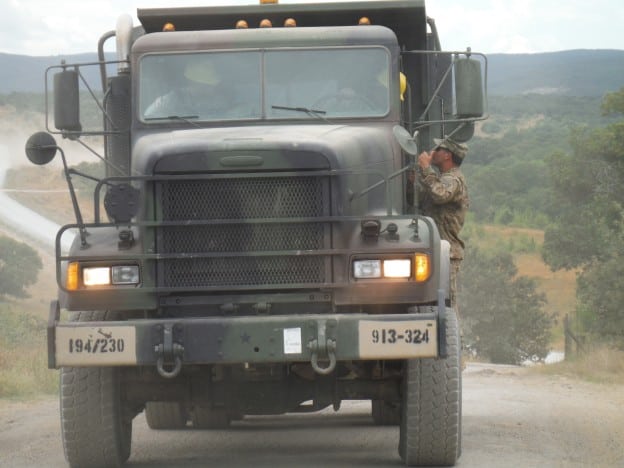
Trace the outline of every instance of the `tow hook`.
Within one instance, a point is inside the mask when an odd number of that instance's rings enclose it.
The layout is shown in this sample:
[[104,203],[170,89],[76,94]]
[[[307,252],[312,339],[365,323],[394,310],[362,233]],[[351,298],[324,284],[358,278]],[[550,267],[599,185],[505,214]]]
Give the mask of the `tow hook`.
[[[322,375],[328,375],[336,368],[336,358],[335,354],[336,346],[336,340],[330,338],[326,338],[326,334],[327,320],[319,320],[317,323],[317,339],[312,340],[308,343],[308,347],[311,351],[311,365],[315,372]],[[323,361],[329,361],[327,367],[320,367],[318,362],[319,360],[319,355]],[[330,327],[336,324],[332,323],[331,322]]]
[[173,342],[173,334],[174,328],[173,324],[168,323],[162,327],[163,333],[163,342],[155,346],[154,351],[158,356],[156,365],[158,373],[165,378],[174,378],[180,373],[182,366],[182,357],[184,352],[184,348],[181,344]]

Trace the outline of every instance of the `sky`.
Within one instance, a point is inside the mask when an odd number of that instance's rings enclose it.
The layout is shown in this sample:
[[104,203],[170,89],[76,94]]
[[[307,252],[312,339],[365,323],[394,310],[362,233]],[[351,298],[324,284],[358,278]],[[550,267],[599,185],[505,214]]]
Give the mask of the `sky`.
[[[621,30],[624,19],[624,2],[616,0],[427,0],[426,4],[427,14],[435,19],[444,50],[465,50],[467,46],[478,53],[535,53],[577,49],[624,49],[624,35]],[[96,51],[99,38],[104,32],[114,29],[118,16],[125,13],[130,14],[137,25],[136,8],[159,8],[173,6],[199,6],[256,4],[256,0],[0,0],[0,17],[6,18],[0,33],[0,52],[34,56],[63,55]],[[281,4],[322,2],[338,0],[280,0]]]

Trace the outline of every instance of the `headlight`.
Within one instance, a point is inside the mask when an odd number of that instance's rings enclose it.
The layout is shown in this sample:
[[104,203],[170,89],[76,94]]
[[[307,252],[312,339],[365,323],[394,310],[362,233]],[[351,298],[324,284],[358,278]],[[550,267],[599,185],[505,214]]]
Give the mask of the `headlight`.
[[384,277],[389,278],[409,278],[411,275],[411,261],[408,259],[395,259],[391,260],[383,260],[383,267]]
[[353,260],[353,277],[356,279],[377,279],[381,278],[398,279],[412,279],[418,282],[423,282],[429,279],[431,271],[429,255],[423,253],[415,253],[412,258],[386,259],[377,259]]
[[356,260],[353,264],[353,273],[355,278],[381,278],[381,260]]
[[86,286],[93,286],[110,285],[110,267],[92,267],[90,268],[83,268],[83,284]]
[[68,265],[67,271],[66,286],[67,290],[78,290],[82,286],[87,287],[91,287],[115,285],[136,285],[140,283],[140,273],[138,265],[95,266],[83,267],[81,268],[79,263],[73,262]]
[[353,274],[355,278],[360,279],[385,278],[409,278],[411,275],[411,263],[410,259],[389,259],[385,260],[377,259],[370,259],[366,260],[355,260],[353,263]]
[[135,265],[130,266],[112,266],[112,284],[139,284],[139,267]]

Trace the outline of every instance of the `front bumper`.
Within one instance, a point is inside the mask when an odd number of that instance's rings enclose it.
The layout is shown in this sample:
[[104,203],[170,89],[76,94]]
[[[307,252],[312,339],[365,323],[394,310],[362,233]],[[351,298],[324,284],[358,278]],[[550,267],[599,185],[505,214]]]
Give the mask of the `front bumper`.
[[443,329],[444,309],[432,308],[425,314],[416,307],[410,308],[406,314],[378,315],[356,314],[327,314],[305,315],[149,319],[121,321],[89,322],[61,322],[59,301],[52,301],[48,326],[48,367],[134,366],[155,365],[166,374],[189,364],[224,364],[310,362],[318,373],[330,373],[336,361],[394,359],[407,359],[444,356],[445,337],[439,335]]

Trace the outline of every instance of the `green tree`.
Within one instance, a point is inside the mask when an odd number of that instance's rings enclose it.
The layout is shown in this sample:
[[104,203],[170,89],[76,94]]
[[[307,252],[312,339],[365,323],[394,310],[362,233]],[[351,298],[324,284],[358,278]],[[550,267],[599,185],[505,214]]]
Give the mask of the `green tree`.
[[624,349],[624,313],[622,313],[622,304],[624,304],[624,290],[622,286],[622,278],[624,278],[624,254],[614,252],[614,256],[604,262],[594,263],[586,268],[579,276],[577,282],[577,293],[579,314],[585,329],[601,337],[602,340]]
[[550,333],[554,318],[543,310],[546,303],[545,296],[537,291],[535,280],[524,276],[517,276],[517,269],[510,253],[506,251],[482,250],[472,247],[467,252],[465,263],[462,269],[461,290],[459,295],[465,344],[474,352],[496,363],[518,364],[531,358],[544,359],[549,351]]
[[42,267],[42,262],[36,251],[26,244],[14,240],[5,236],[0,236],[0,300],[9,296],[16,298],[21,298],[28,297],[26,290],[27,287],[35,283],[37,279],[38,272]]
[[[554,269],[580,268],[577,284],[577,310],[586,329],[610,341],[617,341],[621,347],[624,336],[624,312],[621,305],[623,299],[621,286],[624,237],[624,121],[618,121],[600,129],[579,131],[571,139],[572,152],[568,154],[556,153],[549,160],[552,190],[551,211],[556,214],[552,225],[546,230],[543,254],[545,261]],[[603,101],[602,110],[605,114],[624,114],[624,87],[617,92],[606,95]]]

